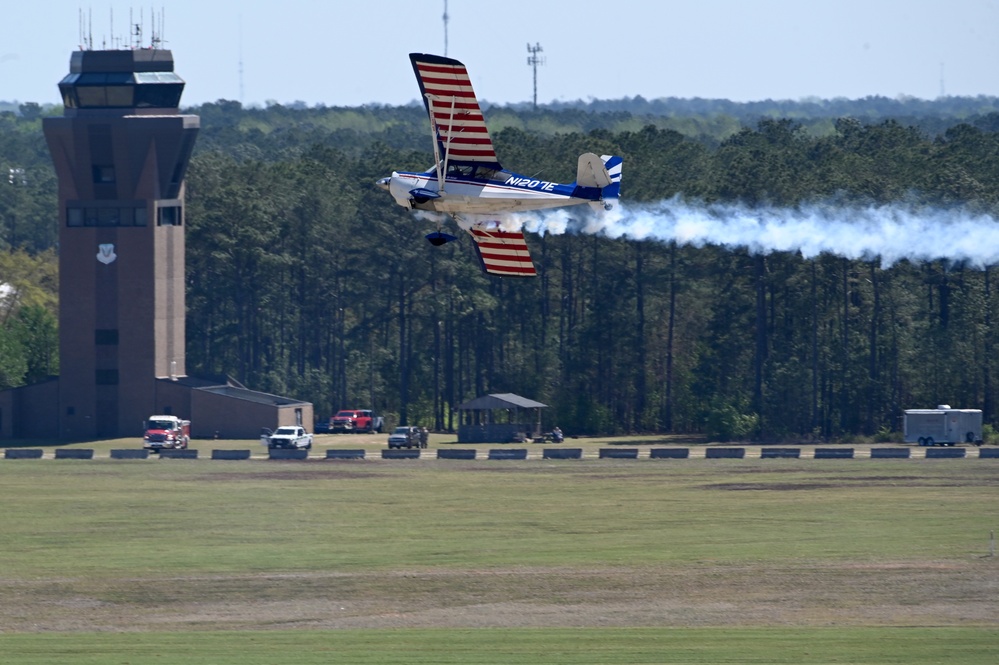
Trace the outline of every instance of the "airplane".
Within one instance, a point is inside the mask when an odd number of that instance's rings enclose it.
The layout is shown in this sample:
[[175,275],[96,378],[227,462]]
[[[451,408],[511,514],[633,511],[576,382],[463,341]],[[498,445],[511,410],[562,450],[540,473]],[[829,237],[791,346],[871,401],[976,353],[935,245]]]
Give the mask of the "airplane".
[[[407,209],[448,214],[472,237],[484,271],[491,275],[529,277],[537,275],[522,230],[506,228],[496,217],[505,213],[540,210],[587,204],[598,210],[610,210],[616,205],[619,195],[622,164],[622,157],[585,153],[578,158],[576,182],[561,184],[508,171],[499,163],[465,66],[457,60],[442,56],[414,53],[410,57],[429,117],[432,131],[435,165],[424,172],[394,171],[391,176],[377,180],[376,185],[390,193],[398,204]],[[439,246],[458,238],[441,231],[439,225],[436,231],[425,236],[432,245]]]

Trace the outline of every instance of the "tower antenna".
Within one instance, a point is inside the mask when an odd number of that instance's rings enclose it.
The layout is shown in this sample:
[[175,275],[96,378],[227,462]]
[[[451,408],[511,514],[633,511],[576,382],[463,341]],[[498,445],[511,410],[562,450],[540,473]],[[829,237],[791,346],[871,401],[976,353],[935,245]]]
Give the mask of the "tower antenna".
[[537,111],[537,66],[545,64],[545,58],[537,55],[544,50],[538,42],[532,47],[528,42],[527,49],[530,55],[527,59],[527,64],[533,68],[533,109]]
[[130,15],[129,20],[131,28],[131,48],[136,50],[142,48],[142,28],[141,23],[135,23],[132,11],[130,8]]
[[444,11],[443,15],[444,33],[444,55],[447,56],[448,52],[448,23],[449,17],[447,9],[447,0],[444,0]]
[[151,8],[150,49],[157,50],[162,48],[166,42],[165,35],[165,9],[161,7],[159,14],[159,20],[157,23],[157,14],[154,8]]

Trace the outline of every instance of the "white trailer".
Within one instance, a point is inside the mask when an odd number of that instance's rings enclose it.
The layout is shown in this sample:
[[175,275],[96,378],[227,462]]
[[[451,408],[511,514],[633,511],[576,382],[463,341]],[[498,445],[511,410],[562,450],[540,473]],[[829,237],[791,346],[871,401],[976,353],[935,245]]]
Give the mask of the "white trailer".
[[948,405],[940,405],[935,409],[913,409],[905,411],[904,426],[904,442],[909,443],[917,443],[921,446],[953,446],[958,443],[968,443],[980,446],[982,442],[982,411],[977,409],[953,409]]

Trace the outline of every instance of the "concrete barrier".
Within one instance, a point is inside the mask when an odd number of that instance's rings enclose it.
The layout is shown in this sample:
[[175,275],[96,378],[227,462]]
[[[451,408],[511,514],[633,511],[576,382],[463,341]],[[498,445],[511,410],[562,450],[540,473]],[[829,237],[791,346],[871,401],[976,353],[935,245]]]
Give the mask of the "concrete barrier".
[[528,451],[525,449],[507,449],[490,449],[488,455],[488,460],[526,460]]
[[761,459],[793,458],[795,459],[800,458],[800,448],[783,448],[779,447],[771,448],[765,447],[761,449]]
[[543,459],[580,459],[582,455],[582,448],[547,448],[543,450]]
[[950,459],[957,458],[965,458],[967,449],[955,447],[935,448],[926,448],[925,455],[926,459],[937,459],[946,458]]
[[708,459],[730,458],[741,459],[745,457],[745,448],[721,447],[716,448],[708,447],[704,456]]
[[112,449],[110,452],[110,459],[148,459],[149,451],[145,449]]
[[637,459],[638,455],[638,448],[601,448],[599,451],[599,458],[603,459],[607,458],[612,459]]
[[907,448],[872,448],[870,451],[870,457],[874,459],[887,459],[891,458],[898,459],[908,459],[910,456],[910,450]]
[[689,448],[654,448],[650,450],[650,459],[685,459],[689,458]]
[[365,449],[327,449],[325,459],[365,459]]
[[437,459],[447,459],[468,460],[472,460],[476,459],[476,449],[454,449],[446,448],[437,450]]
[[40,459],[43,455],[43,449],[15,448],[7,448],[4,455],[5,459]]
[[247,449],[236,450],[214,449],[211,454],[211,460],[246,460],[251,458],[251,451]]
[[999,447],[983,447],[979,449],[979,458],[999,458]]
[[816,447],[814,453],[814,459],[854,459],[854,448],[832,448],[824,447],[820,448]]
[[87,449],[57,448],[55,451],[55,459],[93,459],[94,451],[93,449]]
[[421,449],[417,448],[416,449],[389,448],[381,450],[381,459],[419,459],[421,454]]
[[160,451],[160,459],[197,459],[199,454],[198,449],[164,449]]
[[273,460],[304,460],[308,458],[308,450],[304,449],[286,448],[277,448],[273,449],[269,449],[269,455],[268,459]]

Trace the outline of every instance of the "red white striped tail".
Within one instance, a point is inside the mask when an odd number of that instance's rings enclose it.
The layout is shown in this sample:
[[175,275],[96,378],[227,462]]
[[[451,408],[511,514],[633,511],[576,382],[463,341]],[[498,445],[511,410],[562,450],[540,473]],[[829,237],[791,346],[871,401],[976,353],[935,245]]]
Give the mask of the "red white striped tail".
[[504,276],[531,277],[536,276],[537,272],[531,259],[524,235],[522,231],[513,232],[496,229],[489,229],[476,225],[470,231],[475,243],[484,271],[489,274]]
[[465,67],[461,62],[446,57],[423,54],[409,54],[438,143],[441,157],[447,156],[449,162],[487,164],[495,168],[500,168],[485,122]]

